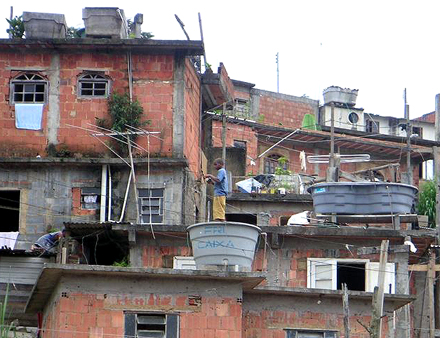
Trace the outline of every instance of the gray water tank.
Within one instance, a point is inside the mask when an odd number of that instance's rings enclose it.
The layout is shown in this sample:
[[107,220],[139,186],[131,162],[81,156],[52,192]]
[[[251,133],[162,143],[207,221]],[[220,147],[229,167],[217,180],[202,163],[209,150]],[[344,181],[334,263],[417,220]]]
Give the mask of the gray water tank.
[[251,271],[252,264],[258,239],[261,229],[257,226],[245,223],[233,222],[208,222],[206,223],[200,223],[192,225],[187,228],[189,232],[192,245],[194,258],[197,269],[210,269],[236,271]]
[[404,214],[411,213],[418,190],[417,188],[406,184],[383,182],[327,182],[313,185],[307,189],[312,194],[314,209],[317,214],[335,214],[366,215],[371,214],[375,215],[386,214]]

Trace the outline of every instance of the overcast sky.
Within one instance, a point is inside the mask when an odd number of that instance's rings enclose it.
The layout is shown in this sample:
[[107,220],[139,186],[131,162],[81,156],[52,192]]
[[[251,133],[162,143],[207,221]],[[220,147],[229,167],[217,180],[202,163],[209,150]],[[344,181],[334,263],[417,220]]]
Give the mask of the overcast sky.
[[[25,11],[64,13],[68,26],[83,27],[82,8],[87,7],[112,6],[124,9],[127,18],[133,18],[136,13],[144,13],[143,31],[153,32],[155,39],[186,39],[174,17],[176,13],[183,22],[191,39],[199,41],[200,35],[197,12],[201,12],[207,59],[216,71],[219,62],[223,62],[231,78],[256,84],[256,88],[277,91],[276,53],[279,52],[280,82],[280,92],[298,96],[304,95],[322,101],[322,90],[329,86],[335,85],[359,90],[357,107],[363,107],[370,114],[403,117],[403,91],[406,86],[411,118],[417,117],[435,110],[435,95],[440,92],[440,86],[436,85],[440,77],[439,56],[439,25],[440,1],[397,1],[355,0],[259,1],[230,0],[216,1],[193,1],[189,0],[171,1],[82,1],[34,1],[25,0],[10,2],[3,0],[0,5],[0,9],[4,18],[9,17],[10,5],[14,3],[14,15],[20,15]],[[7,38],[7,20],[1,20],[0,37]]]

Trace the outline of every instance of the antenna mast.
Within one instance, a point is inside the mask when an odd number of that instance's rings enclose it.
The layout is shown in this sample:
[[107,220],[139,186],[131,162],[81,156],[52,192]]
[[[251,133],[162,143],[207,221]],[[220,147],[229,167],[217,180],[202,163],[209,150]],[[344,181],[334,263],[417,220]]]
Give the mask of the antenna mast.
[[277,72],[277,93],[279,93],[279,52],[277,52],[276,56]]

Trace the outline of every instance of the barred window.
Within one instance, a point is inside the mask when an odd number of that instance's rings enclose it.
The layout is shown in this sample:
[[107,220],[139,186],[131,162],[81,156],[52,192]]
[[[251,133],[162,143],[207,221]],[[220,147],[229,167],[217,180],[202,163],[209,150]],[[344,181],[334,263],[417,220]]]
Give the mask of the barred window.
[[179,316],[175,314],[166,314],[154,313],[150,314],[142,313],[125,313],[125,337],[139,337],[162,338],[177,338],[179,335]]
[[11,82],[11,103],[46,103],[48,81],[41,76],[37,74],[33,73],[26,73],[18,76],[14,78]]
[[78,80],[79,96],[84,97],[108,97],[109,93],[109,79],[102,75],[98,74],[86,74],[81,76]]
[[141,221],[141,223],[147,224],[151,223],[155,224],[159,224],[163,223],[163,216],[164,214],[163,209],[164,189],[138,189],[139,196],[139,206]]

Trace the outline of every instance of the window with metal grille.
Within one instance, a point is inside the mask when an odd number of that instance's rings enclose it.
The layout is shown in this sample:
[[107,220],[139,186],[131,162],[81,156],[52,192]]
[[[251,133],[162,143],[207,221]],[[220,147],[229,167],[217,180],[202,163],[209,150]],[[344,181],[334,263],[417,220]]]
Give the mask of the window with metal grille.
[[80,76],[78,81],[79,95],[82,97],[107,97],[109,93],[109,80],[105,76],[98,74],[87,74]]
[[11,103],[45,103],[47,94],[47,81],[41,76],[37,74],[33,73],[26,73],[18,76],[11,81]]
[[125,337],[138,337],[161,338],[178,338],[179,334],[178,315],[174,314],[157,314],[125,313]]
[[139,205],[141,223],[150,224],[148,223],[158,224],[163,223],[163,209],[164,189],[163,188],[159,189],[138,189]]
[[304,330],[286,330],[287,334],[287,338],[337,338],[338,336],[336,331],[332,331]]

